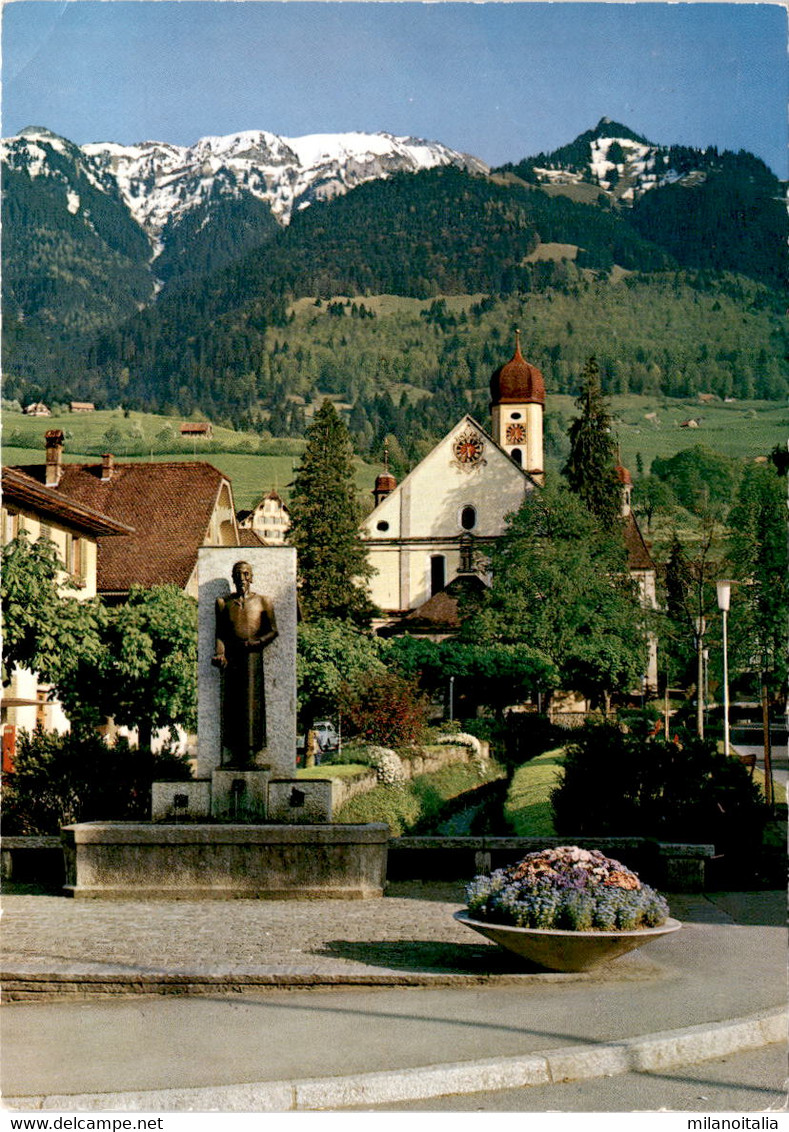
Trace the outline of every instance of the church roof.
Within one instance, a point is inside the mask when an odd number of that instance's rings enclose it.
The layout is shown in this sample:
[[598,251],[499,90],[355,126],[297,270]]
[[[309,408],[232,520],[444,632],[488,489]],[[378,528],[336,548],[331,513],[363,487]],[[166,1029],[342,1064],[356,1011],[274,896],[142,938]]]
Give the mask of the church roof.
[[376,478],[375,483],[375,491],[378,492],[384,490],[393,491],[397,485],[397,479],[388,471],[379,474]]
[[655,564],[636,520],[630,512],[625,519],[625,541],[627,552],[629,570],[655,570]]
[[494,371],[491,377],[490,384],[491,404],[530,403],[545,404],[545,388],[542,372],[525,360],[520,350],[520,332],[516,330],[516,347],[512,359]]
[[486,588],[484,581],[477,574],[461,574],[456,577],[442,590],[435,594],[420,606],[406,614],[398,621],[378,633],[382,636],[388,636],[404,634],[448,634],[457,632],[461,626],[460,603],[463,599],[469,602],[479,599]]

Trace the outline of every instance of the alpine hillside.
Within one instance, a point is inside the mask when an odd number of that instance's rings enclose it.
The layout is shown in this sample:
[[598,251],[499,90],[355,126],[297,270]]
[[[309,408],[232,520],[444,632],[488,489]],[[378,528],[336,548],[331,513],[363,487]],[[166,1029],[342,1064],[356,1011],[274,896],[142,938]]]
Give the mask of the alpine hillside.
[[[3,244],[6,396],[84,399],[177,412],[200,410],[226,420],[281,423],[288,396],[332,391],[351,400],[373,376],[380,393],[399,383],[393,369],[362,376],[348,334],[330,335],[319,364],[309,339],[296,346],[299,365],[284,364],[278,330],[290,324],[292,302],[307,297],[329,303],[338,296],[356,297],[355,311],[374,352],[385,331],[368,298],[387,294],[432,301],[466,295],[488,304],[547,300],[565,316],[532,343],[548,379],[569,388],[594,343],[601,341],[619,385],[737,393],[741,385],[757,396],[782,396],[789,387],[785,337],[780,321],[787,266],[784,187],[763,163],[749,154],[655,146],[629,129],[605,119],[570,145],[496,170],[442,145],[384,134],[317,135],[293,139],[253,130],[178,147],[163,143],[74,145],[42,128],[30,129],[3,143],[5,236]],[[407,385],[434,392],[453,361],[474,378],[483,343],[463,341],[467,330],[438,314],[419,325],[447,340],[438,352],[409,335],[393,353],[408,359]],[[616,311],[616,339],[601,332]],[[299,432],[299,421],[290,413],[288,430]]]

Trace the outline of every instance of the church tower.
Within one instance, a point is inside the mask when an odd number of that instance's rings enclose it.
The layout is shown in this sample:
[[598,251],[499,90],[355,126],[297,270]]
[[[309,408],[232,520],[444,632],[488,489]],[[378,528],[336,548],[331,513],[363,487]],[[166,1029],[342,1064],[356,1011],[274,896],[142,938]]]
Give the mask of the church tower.
[[523,358],[520,346],[520,331],[516,331],[515,352],[511,360],[494,371],[490,380],[492,428],[493,437],[512,459],[541,484],[544,478],[543,455],[543,416],[545,400],[545,387],[542,373]]

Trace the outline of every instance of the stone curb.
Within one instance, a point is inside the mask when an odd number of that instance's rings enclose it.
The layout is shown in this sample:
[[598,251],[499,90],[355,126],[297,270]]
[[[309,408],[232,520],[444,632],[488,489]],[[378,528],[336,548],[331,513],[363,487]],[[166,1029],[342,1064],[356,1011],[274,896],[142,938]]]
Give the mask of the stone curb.
[[[321,972],[306,966],[272,966],[265,968],[150,971],[99,964],[67,964],[54,970],[36,969],[35,965],[20,964],[14,969],[0,972],[0,982],[4,1002],[41,1002],[76,996],[93,998],[150,995],[201,995],[218,993],[241,993],[255,990],[366,987],[415,987],[456,988],[512,984],[544,985],[552,983],[587,983],[596,981],[595,972],[510,971],[494,972],[409,971],[388,969],[351,971],[329,970]],[[655,978],[656,968],[650,967],[643,970],[620,969],[613,974],[617,982]]]
[[15,1111],[144,1112],[202,1111],[245,1112],[328,1111],[356,1106],[377,1105],[494,1090],[552,1084],[632,1072],[653,1072],[745,1051],[786,1040],[789,1012],[782,1008],[732,1020],[706,1024],[614,1042],[546,1050],[515,1057],[421,1067],[348,1076],[182,1089],[117,1093],[5,1098],[5,1107]]

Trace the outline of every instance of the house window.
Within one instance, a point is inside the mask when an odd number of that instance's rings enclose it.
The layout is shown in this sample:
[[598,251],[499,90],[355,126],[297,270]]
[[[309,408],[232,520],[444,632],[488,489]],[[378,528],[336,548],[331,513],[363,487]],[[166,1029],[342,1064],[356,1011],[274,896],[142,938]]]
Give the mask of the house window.
[[446,560],[444,555],[433,555],[430,559],[430,570],[431,582],[430,587],[432,596],[438,593],[444,589],[446,585]]
[[84,580],[84,568],[85,564],[84,551],[82,540],[68,532],[66,534],[65,557],[66,567],[69,573],[75,578],[79,580]]
[[36,726],[46,730],[47,722],[48,694],[46,690],[39,688],[36,694]]
[[475,507],[467,505],[462,508],[460,516],[460,523],[464,530],[472,530],[476,526],[477,518],[477,513]]
[[465,574],[474,572],[473,557],[473,537],[467,533],[460,538],[460,558],[459,573]]
[[19,530],[19,514],[10,511],[5,513],[3,538],[4,544],[11,542],[18,536]]

